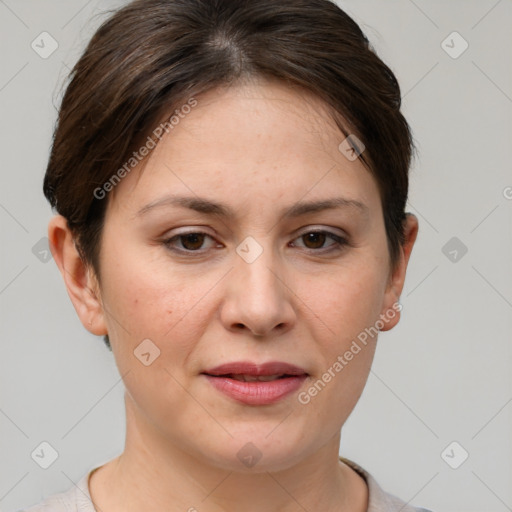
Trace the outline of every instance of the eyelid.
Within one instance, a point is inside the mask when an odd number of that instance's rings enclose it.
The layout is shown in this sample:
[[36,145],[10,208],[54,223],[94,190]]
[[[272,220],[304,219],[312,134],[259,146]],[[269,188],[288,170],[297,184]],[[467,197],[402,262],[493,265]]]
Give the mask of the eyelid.
[[339,228],[329,227],[331,226],[316,225],[312,225],[300,230],[299,230],[297,235],[295,235],[296,237],[305,234],[312,232],[319,232],[338,236],[344,238],[348,238],[348,234],[344,231]]

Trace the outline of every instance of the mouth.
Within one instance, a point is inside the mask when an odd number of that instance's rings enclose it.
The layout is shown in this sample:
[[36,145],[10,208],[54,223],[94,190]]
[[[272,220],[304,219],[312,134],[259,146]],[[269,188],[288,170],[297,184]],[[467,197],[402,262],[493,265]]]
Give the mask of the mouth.
[[279,375],[261,375],[259,376],[247,374],[225,374],[223,375],[209,375],[215,377],[223,377],[243,382],[268,382],[276,380],[285,378],[292,377],[292,375],[283,374]]
[[233,400],[249,405],[269,405],[277,402],[299,389],[309,375],[303,368],[283,362],[272,362],[259,365],[251,362],[234,362],[221,365],[207,370],[202,373],[213,387]]
[[306,375],[308,374],[303,368],[286,362],[274,361],[261,364],[245,361],[227,363],[211,368],[202,373],[213,376],[241,375],[251,377],[273,377],[278,378],[285,375],[289,376]]

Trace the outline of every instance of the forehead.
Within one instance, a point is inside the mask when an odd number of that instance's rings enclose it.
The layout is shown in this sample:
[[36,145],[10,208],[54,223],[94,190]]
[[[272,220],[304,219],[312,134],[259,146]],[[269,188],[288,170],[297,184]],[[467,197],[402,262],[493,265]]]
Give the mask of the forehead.
[[[207,197],[222,197],[241,208],[248,205],[250,201],[269,208],[274,204],[318,197],[343,192],[346,199],[370,203],[379,196],[374,179],[359,159],[350,162],[338,148],[345,137],[330,115],[328,107],[319,99],[307,92],[295,90],[277,82],[252,82],[213,90],[195,98],[197,104],[191,109],[184,109],[180,116],[175,116],[175,124],[150,153],[115,189],[115,195],[124,197],[122,203],[138,208],[162,198],[165,193]],[[112,203],[121,204],[118,197]]]

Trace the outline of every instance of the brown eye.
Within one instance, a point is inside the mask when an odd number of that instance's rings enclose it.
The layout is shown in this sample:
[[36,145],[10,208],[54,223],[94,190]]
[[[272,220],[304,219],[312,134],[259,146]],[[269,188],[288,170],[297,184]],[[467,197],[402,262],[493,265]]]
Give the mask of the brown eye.
[[[348,244],[346,239],[328,231],[310,231],[302,234],[295,240],[302,240],[305,248],[313,251],[320,252],[319,250],[325,249],[323,250],[339,249]],[[333,240],[335,242],[326,246],[323,244],[329,239]]]
[[318,232],[313,232],[302,235],[302,237],[306,246],[311,249],[317,249],[321,248],[325,242],[326,238],[326,234]]
[[181,238],[183,247],[188,250],[199,250],[204,242],[205,235],[200,233],[189,233],[191,234],[182,235],[178,238]]
[[[163,241],[164,245],[171,250],[184,253],[191,252],[202,252],[202,248],[207,238],[213,240],[211,236],[205,233],[197,232],[190,232],[176,235],[168,239]],[[182,242],[178,245],[176,244]]]

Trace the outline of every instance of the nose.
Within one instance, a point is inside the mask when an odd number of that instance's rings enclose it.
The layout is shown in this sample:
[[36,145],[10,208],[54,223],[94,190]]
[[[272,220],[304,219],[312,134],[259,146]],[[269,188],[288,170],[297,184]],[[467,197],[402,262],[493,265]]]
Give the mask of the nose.
[[293,325],[296,320],[296,314],[293,305],[293,291],[283,265],[274,254],[271,248],[264,247],[262,252],[254,261],[250,262],[236,254],[234,268],[227,275],[228,282],[226,286],[224,299],[222,303],[220,315],[222,322],[227,330],[239,332],[247,329],[253,336],[274,336],[288,331]]

